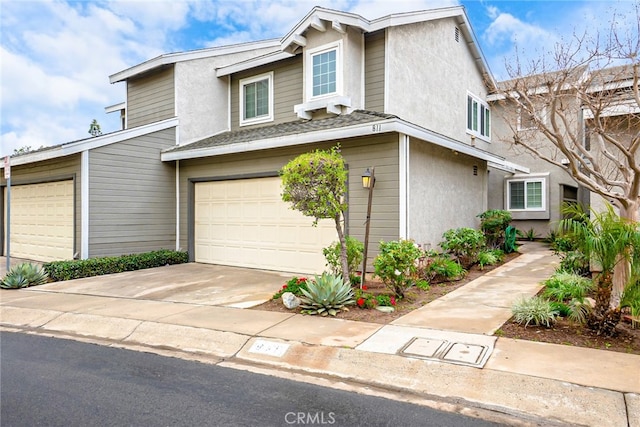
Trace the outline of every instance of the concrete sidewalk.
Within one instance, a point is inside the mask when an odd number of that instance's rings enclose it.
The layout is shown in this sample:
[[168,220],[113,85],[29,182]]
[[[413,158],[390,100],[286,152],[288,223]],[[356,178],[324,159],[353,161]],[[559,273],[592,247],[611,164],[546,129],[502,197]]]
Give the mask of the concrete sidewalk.
[[87,293],[86,283],[47,289],[41,287],[0,292],[0,323],[3,329],[82,339],[107,345],[167,353],[180,357],[196,357],[227,367],[259,367],[332,379],[334,384],[346,382],[410,394],[414,401],[436,401],[485,410],[514,417],[505,422],[538,425],[570,424],[575,425],[640,427],[640,356],[495,337],[490,335],[509,318],[511,303],[521,295],[533,295],[557,264],[557,259],[540,244],[525,244],[520,257],[447,295],[387,325],[236,308],[232,306],[206,304],[205,297],[195,300],[171,296],[170,300],[147,298],[158,293],[139,290],[130,295],[110,295],[106,289],[94,289]]

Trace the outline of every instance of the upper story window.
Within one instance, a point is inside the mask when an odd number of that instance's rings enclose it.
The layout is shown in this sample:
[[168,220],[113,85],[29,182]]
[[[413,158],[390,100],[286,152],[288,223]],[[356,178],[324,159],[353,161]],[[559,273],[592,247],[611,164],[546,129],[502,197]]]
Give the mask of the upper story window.
[[240,126],[266,122],[273,120],[273,72],[264,74],[245,79],[239,80],[240,94]]
[[490,127],[491,123],[490,110],[488,104],[473,95],[468,94],[467,99],[467,132],[471,133],[471,134],[486,140],[490,140]]
[[327,95],[338,94],[341,90],[342,81],[341,80],[341,41],[334,44],[307,51],[307,91],[308,99]]
[[543,211],[546,209],[545,204],[545,182],[544,178],[531,178],[533,179],[513,180],[508,181],[508,210],[524,210]]

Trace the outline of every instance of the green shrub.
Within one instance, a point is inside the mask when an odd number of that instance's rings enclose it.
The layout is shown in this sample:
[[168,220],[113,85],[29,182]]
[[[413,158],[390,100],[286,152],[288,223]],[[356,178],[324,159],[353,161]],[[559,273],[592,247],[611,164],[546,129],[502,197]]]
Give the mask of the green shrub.
[[322,316],[330,315],[335,316],[339,310],[343,310],[348,311],[347,305],[351,305],[355,304],[354,297],[354,292],[350,285],[344,282],[341,276],[336,276],[328,273],[324,273],[320,276],[315,276],[314,280],[307,283],[307,289],[301,289],[302,294],[300,297],[301,302],[300,307],[304,310],[300,311],[305,314],[318,314]]
[[[364,244],[358,240],[350,236],[346,236],[347,258],[350,278],[354,277],[357,270],[363,260]],[[323,249],[323,254],[325,257],[327,262],[326,264],[334,275],[338,275],[342,273],[341,258],[341,251],[340,242],[335,242],[331,245]]]
[[0,288],[7,289],[16,289],[45,284],[48,279],[48,274],[43,268],[36,264],[28,263],[22,263],[11,268],[5,277],[0,282]]
[[381,279],[387,288],[391,290],[397,298],[403,298],[406,290],[414,284],[417,277],[417,262],[424,252],[412,241],[408,240],[398,240],[400,241],[380,242],[379,253],[374,262],[375,275]]
[[478,253],[486,246],[486,241],[483,232],[474,229],[465,227],[461,228],[447,230],[443,235],[444,241],[440,243],[440,247],[456,259],[464,268],[468,268],[477,262]]
[[514,321],[525,326],[532,325],[537,325],[549,327],[554,323],[559,313],[557,309],[555,309],[551,301],[535,296],[537,297],[522,298],[514,303],[512,310]]
[[477,216],[481,218],[481,223],[480,228],[485,235],[487,246],[494,248],[499,248],[503,246],[504,236],[504,231],[512,220],[512,216],[510,212],[505,210],[489,210]]
[[494,265],[500,263],[504,258],[504,252],[499,249],[494,249],[490,250],[484,250],[478,253],[478,263],[481,270],[487,265]]
[[511,253],[517,250],[516,240],[517,236],[517,231],[513,226],[509,226],[505,229],[504,236],[504,241],[503,248],[505,253]]
[[574,273],[561,271],[555,273],[548,279],[543,282],[545,288],[543,292],[543,296],[561,302],[574,299],[583,300],[587,295],[589,291],[593,288],[593,284],[591,280]]
[[459,264],[446,256],[437,256],[428,259],[422,276],[429,282],[434,283],[438,283],[446,281],[454,281],[459,279],[466,274],[466,270]]
[[303,277],[301,278],[294,277],[284,284],[282,288],[277,292],[273,295],[272,299],[278,299],[286,292],[290,292],[297,296],[302,296],[302,289],[308,289],[307,285],[308,279]]
[[539,235],[535,230],[534,228],[530,228],[530,229],[525,231],[517,229],[517,234],[520,238],[525,239],[529,241],[534,241]]
[[559,316],[568,318],[571,321],[575,323],[584,324],[592,308],[589,304],[585,303],[584,300],[572,299],[571,301],[564,303],[566,302],[551,301],[551,307],[558,312]]
[[84,260],[62,261],[56,261],[43,264],[43,267],[53,281],[62,281],[95,276],[156,267],[172,264],[188,263],[188,256],[187,252],[183,252],[168,250],[159,250],[145,253],[126,255],[115,257],[93,258]]
[[[622,308],[628,308],[630,313],[632,317],[636,318],[640,317],[640,280],[633,281],[626,287],[622,296],[621,305]],[[633,320],[631,325],[635,328],[640,326],[640,322]]]
[[590,269],[589,260],[587,256],[579,250],[573,250],[568,252],[559,254],[561,259],[559,269],[557,270],[577,274],[582,276],[586,276],[590,275]]

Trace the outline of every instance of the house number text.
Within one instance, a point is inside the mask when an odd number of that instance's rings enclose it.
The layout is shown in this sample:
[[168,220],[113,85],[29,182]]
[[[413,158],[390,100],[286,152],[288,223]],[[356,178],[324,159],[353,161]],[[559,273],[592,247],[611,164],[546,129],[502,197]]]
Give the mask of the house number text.
[[380,132],[382,129],[382,125],[380,124],[376,124],[372,125],[372,131],[375,132]]

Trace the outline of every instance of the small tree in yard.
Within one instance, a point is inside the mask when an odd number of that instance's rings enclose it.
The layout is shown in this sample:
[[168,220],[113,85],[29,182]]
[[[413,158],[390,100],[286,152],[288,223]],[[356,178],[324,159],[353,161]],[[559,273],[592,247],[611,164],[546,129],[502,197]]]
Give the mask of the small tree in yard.
[[[613,276],[616,266],[622,263],[627,263],[632,260],[637,263],[640,250],[640,229],[637,222],[632,222],[619,217],[609,204],[604,212],[592,212],[591,220],[576,206],[565,208],[565,212],[571,216],[561,222],[561,227],[572,235],[579,249],[600,267],[601,271],[595,276],[595,306],[588,318],[587,325],[601,335],[610,336],[615,333],[615,327],[619,323],[621,316],[620,306],[611,306],[613,286]],[[636,271],[639,265],[634,265]]]
[[315,218],[312,225],[316,226],[319,219],[334,219],[341,249],[341,262],[342,276],[345,282],[349,282],[349,270],[344,229],[344,213],[347,208],[345,197],[347,189],[347,171],[344,160],[338,147],[334,147],[329,150],[318,150],[300,155],[283,167],[281,171],[283,191],[282,196],[283,201],[291,203],[293,209],[298,210],[306,216]]
[[[637,3],[629,32],[625,34],[617,24],[619,17],[614,15],[610,32],[603,37],[596,33],[593,38],[576,36],[572,42],[556,45],[553,52],[527,64],[517,61],[508,66],[509,80],[500,84],[495,96],[505,104],[505,116],[510,132],[500,137],[516,151],[520,148],[538,158],[566,170],[579,184],[613,204],[622,219],[634,222],[639,220],[640,198],[640,3]],[[616,262],[614,271],[612,292],[609,305],[612,310],[619,308],[623,291],[630,278],[630,262]]]

